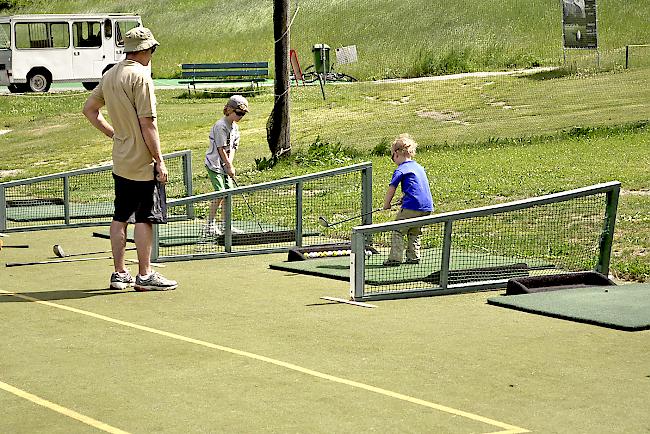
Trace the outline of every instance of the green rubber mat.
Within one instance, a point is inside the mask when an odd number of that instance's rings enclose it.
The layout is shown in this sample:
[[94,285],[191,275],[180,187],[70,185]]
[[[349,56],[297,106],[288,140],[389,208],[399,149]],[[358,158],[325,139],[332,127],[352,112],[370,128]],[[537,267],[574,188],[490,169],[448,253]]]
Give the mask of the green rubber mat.
[[[290,242],[295,240],[295,230],[263,222],[247,221],[234,221],[232,227],[242,233],[232,233],[232,245],[250,245],[277,242]],[[210,242],[220,245],[224,245],[224,236],[206,236],[203,231],[204,223],[196,221],[182,221],[178,222],[171,222],[165,225],[159,225],[159,231],[160,247],[167,247],[198,244]],[[110,232],[108,228],[93,232],[94,237],[110,239]],[[133,225],[128,225],[127,230],[127,241],[134,242]],[[303,236],[311,236],[318,235],[318,233],[304,233]]]
[[487,303],[494,305],[514,309],[526,312],[622,330],[631,331],[645,330],[650,329],[650,283],[643,284],[631,284],[616,286],[598,286],[582,288],[575,288],[544,292],[494,297],[488,298]]
[[[528,276],[530,270],[555,268],[550,264],[541,261],[532,261],[522,262],[516,258],[457,251],[452,251],[449,276],[449,283],[461,283],[479,280],[497,280]],[[403,264],[397,267],[389,267],[382,265],[387,255],[377,254],[367,257],[365,282],[370,285],[379,286],[400,283],[422,281],[434,285],[439,284],[441,249],[422,249],[422,261],[418,264]],[[300,261],[290,261],[269,265],[272,269],[348,281],[350,277],[350,256],[337,256],[335,257],[322,257]]]
[[[17,222],[32,222],[56,220],[62,220],[65,218],[64,207],[62,204],[42,204],[40,205],[7,207],[7,220]],[[70,219],[79,219],[108,217],[112,217],[113,213],[113,202],[107,203],[75,203],[70,205]]]

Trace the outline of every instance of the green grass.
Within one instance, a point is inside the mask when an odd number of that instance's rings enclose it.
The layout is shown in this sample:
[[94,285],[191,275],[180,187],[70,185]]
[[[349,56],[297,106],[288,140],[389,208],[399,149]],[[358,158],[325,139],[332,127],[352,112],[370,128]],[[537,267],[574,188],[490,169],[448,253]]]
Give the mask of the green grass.
[[[246,184],[296,175],[370,159],[374,166],[373,186],[375,206],[379,206],[394,165],[381,152],[399,132],[410,132],[421,145],[417,158],[427,169],[438,211],[450,211],[539,195],[612,180],[621,180],[623,187],[614,249],[613,270],[622,277],[647,280],[650,273],[647,251],[650,245],[650,198],[647,193],[650,182],[650,132],[648,127],[650,90],[648,69],[585,75],[517,77],[474,78],[439,82],[377,84],[363,83],[327,87],[327,101],[323,101],[318,87],[292,88],[292,134],[294,158],[265,171],[256,171],[254,159],[268,156],[265,125],[272,106],[272,95],[266,93],[251,98],[252,111],[241,123],[243,137],[236,164],[241,182]],[[0,128],[13,131],[0,137],[3,154],[0,170],[9,171],[2,180],[34,176],[93,165],[110,159],[110,142],[91,127],[79,113],[87,92],[46,95],[10,96],[0,97]],[[220,114],[224,98],[181,99],[182,90],[158,91],[159,120],[163,149],[167,152],[184,149],[192,149],[195,192],[211,191],[202,164],[209,128]]]
[[[622,71],[625,44],[650,42],[649,13],[642,0],[620,2],[601,0],[598,7],[601,71],[597,72],[594,53],[569,51],[565,68],[523,77],[497,77],[381,84],[366,82],[326,87],[326,102],[318,85],[291,89],[293,163],[281,163],[271,170],[256,171],[255,159],[269,158],[265,125],[274,100],[269,92],[251,98],[252,111],[241,123],[244,138],[236,162],[242,183],[253,183],[365,160],[373,161],[375,201],[379,204],[392,169],[391,161],[381,156],[397,133],[410,132],[421,145],[417,159],[427,168],[439,212],[533,196],[615,179],[623,183],[613,269],[622,276],[648,280],[650,234],[648,189],[650,185],[649,164],[650,74],[646,66]],[[292,30],[292,47],[298,50],[304,67],[311,63],[311,45],[322,41],[333,47],[357,44],[361,61],[342,70],[362,78],[405,77],[453,72],[562,64],[560,4],[550,0],[535,0],[523,6],[514,0],[495,2],[387,1],[377,3],[369,14],[367,2],[352,0],[342,2],[302,1]],[[64,12],[119,11],[140,13],[162,43],[154,64],[155,76],[176,76],[179,62],[273,59],[272,1],[231,1],[229,11],[209,0],[136,2],[132,0],[97,2],[86,0],[63,0],[55,2],[33,1],[23,12]],[[2,180],[45,174],[97,164],[110,159],[110,143],[87,124],[79,112],[87,93],[0,97],[0,128],[13,131],[0,137],[3,155],[0,165]],[[182,91],[158,91],[160,129],[164,151],[193,149],[196,192],[210,191],[201,163],[210,125],[220,116],[224,98],[182,98]]]
[[[373,3],[371,9],[365,0],[330,1],[310,0],[293,3],[300,7],[292,26],[292,48],[297,50],[303,69],[313,63],[311,48],[317,43],[326,43],[333,48],[350,45],[358,45],[359,63],[340,67],[341,71],[362,79],[394,77],[409,77],[434,74],[559,64],[563,60],[561,17],[561,3],[555,0],[535,0],[523,3],[517,0],[484,0],[475,2],[432,0],[384,0]],[[235,0],[224,3],[207,0],[161,0],[144,2],[132,0],[60,0],[49,2],[39,0],[19,11],[37,13],[132,12],[140,14],[162,44],[154,63],[154,74],[159,77],[178,76],[180,63],[215,61],[273,60],[272,2],[268,0]],[[650,42],[649,13],[645,0],[614,1],[602,0],[598,3],[599,47],[602,66],[624,65],[624,48],[626,44]],[[595,54],[590,52],[591,62],[595,64]]]

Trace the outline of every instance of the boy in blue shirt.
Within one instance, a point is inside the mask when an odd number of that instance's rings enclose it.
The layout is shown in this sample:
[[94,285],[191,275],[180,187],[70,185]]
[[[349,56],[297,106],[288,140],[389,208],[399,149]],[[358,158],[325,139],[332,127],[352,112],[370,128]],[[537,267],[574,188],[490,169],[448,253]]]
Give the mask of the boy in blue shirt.
[[[392,200],[399,185],[401,185],[403,196],[398,202],[401,206],[395,220],[407,219],[429,215],[434,210],[434,206],[426,173],[423,167],[412,159],[416,153],[417,143],[407,134],[401,134],[393,143],[391,147],[391,154],[393,162],[398,166],[394,173],[385,196],[384,209],[390,209]],[[392,237],[392,243],[388,259],[382,264],[386,266],[399,266],[402,262],[404,247],[404,235],[407,236],[406,264],[418,264],[420,260],[420,245],[421,227],[412,227],[402,231],[394,231]]]

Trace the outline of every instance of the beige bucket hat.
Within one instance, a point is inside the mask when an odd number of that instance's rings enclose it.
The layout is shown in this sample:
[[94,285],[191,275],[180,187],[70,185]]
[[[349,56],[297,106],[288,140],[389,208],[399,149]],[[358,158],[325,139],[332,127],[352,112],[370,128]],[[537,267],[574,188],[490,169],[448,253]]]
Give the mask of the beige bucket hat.
[[135,27],[127,32],[124,37],[124,52],[128,53],[146,50],[154,46],[160,45],[158,41],[154,37],[151,31],[145,27]]

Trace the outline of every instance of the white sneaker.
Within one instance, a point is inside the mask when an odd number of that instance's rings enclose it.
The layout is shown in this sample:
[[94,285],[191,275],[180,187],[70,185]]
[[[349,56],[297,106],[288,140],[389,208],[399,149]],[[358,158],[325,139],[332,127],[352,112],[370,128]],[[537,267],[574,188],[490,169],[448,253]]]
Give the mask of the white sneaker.
[[136,276],[135,282],[134,286],[136,291],[142,292],[147,291],[160,291],[173,290],[177,288],[177,282],[173,280],[166,278],[157,272],[153,272],[148,278],[144,279],[139,275]]
[[127,270],[125,273],[121,273],[113,272],[110,279],[110,288],[113,289],[123,290],[130,286],[134,286],[135,280]]
[[223,235],[223,230],[222,225],[217,225],[213,223],[209,223],[211,224],[206,224],[203,228],[202,232],[202,236],[206,237],[209,236],[216,236]]

